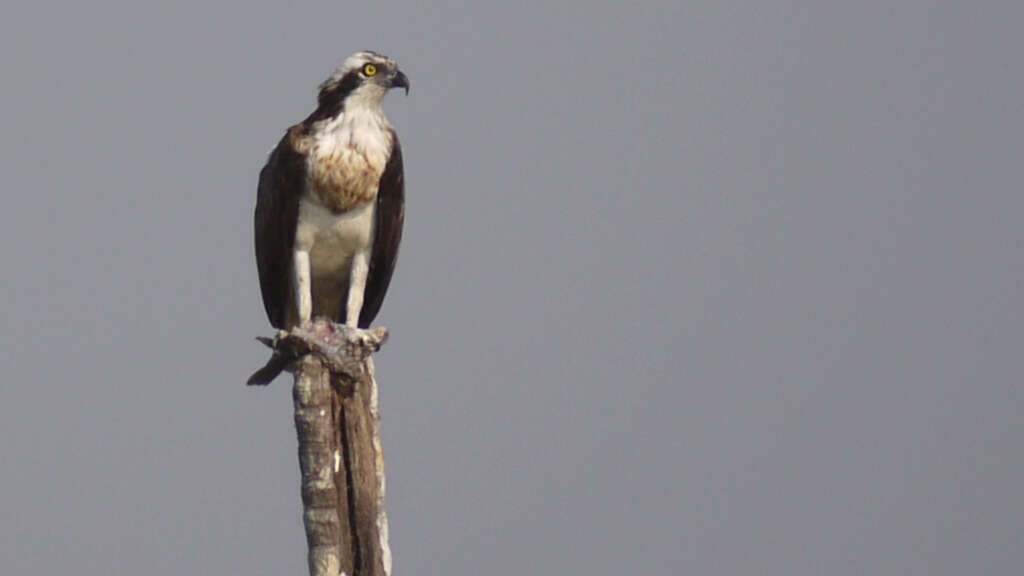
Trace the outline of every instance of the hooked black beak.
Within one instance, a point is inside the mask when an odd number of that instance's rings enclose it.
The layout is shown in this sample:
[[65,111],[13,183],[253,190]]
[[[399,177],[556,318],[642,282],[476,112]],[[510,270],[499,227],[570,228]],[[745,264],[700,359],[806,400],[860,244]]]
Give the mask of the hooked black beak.
[[405,89],[406,96],[408,95],[410,86],[408,77],[400,70],[397,69],[390,82],[390,87],[393,88],[400,87]]

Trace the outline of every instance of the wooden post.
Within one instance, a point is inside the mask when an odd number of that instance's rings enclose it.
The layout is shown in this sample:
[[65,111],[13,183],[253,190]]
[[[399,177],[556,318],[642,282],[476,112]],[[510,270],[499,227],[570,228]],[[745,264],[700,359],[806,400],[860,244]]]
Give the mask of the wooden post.
[[377,390],[371,354],[376,351],[387,337],[387,329],[359,330],[326,322],[317,322],[310,326],[280,333],[271,343],[275,355],[268,364],[294,363],[293,399],[297,434],[304,522],[307,539],[310,576],[390,576],[391,562],[385,506],[385,477],[379,430],[380,420]]

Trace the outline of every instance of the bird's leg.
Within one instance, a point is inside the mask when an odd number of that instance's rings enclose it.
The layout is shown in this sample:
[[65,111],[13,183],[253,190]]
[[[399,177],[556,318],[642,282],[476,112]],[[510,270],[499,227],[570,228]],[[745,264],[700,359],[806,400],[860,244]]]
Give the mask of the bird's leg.
[[364,295],[368,273],[369,254],[369,250],[360,250],[353,256],[350,275],[350,284],[348,292],[346,322],[347,326],[357,328],[364,299]]
[[294,255],[294,300],[298,316],[298,325],[301,326],[307,325],[311,320],[312,312],[312,305],[310,263],[310,256],[308,251],[296,251]]

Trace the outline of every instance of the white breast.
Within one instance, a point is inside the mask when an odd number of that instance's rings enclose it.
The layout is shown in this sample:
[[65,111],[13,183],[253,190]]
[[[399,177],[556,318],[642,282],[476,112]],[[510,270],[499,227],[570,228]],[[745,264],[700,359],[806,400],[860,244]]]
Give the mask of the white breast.
[[345,304],[351,279],[351,267],[354,256],[359,252],[369,253],[372,249],[375,202],[368,202],[342,214],[335,214],[321,205],[312,201],[307,197],[300,202],[299,221],[296,234],[296,250],[309,252],[311,270],[313,315],[336,318],[341,308]]
[[[355,108],[334,119],[315,125],[306,190],[300,202],[295,242],[295,252],[309,252],[312,306],[312,315],[337,318],[347,301],[350,286],[358,286],[361,291],[365,285],[365,271],[373,241],[377,186],[391,149],[390,125],[379,109]],[[368,188],[352,201],[333,205],[334,210],[323,202],[325,195],[313,193],[317,182],[313,177],[315,165],[326,157],[339,159],[332,169],[340,171],[338,182],[356,182],[362,180],[355,174],[347,174],[346,170],[368,171],[374,176],[363,184]],[[362,258],[362,272],[353,277],[353,260],[359,254]],[[339,206],[345,206],[339,213]]]
[[355,156],[363,156],[371,169],[379,174],[383,171],[392,147],[390,124],[379,107],[375,108],[354,107],[335,118],[314,126],[314,153],[321,158],[337,158],[344,167],[348,158]]

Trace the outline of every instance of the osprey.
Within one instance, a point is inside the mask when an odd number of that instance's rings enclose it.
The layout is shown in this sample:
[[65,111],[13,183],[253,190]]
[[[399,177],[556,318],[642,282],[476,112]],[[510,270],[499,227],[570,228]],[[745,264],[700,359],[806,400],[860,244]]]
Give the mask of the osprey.
[[[319,88],[318,107],[305,120],[287,130],[260,173],[255,218],[255,249],[264,308],[272,325],[282,330],[307,323],[314,317],[325,317],[352,327],[367,328],[378,313],[395,267],[404,217],[404,181],[402,155],[397,134],[381,109],[381,101],[391,88],[404,88],[408,94],[409,82],[394,60],[368,50],[351,55]],[[272,362],[249,379],[250,384],[266,384],[284,368],[285,362]]]

